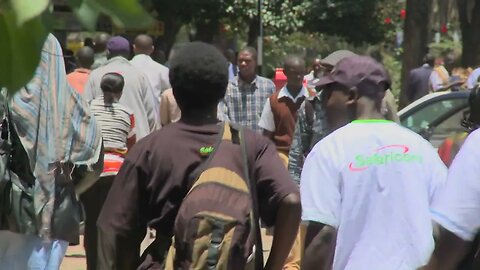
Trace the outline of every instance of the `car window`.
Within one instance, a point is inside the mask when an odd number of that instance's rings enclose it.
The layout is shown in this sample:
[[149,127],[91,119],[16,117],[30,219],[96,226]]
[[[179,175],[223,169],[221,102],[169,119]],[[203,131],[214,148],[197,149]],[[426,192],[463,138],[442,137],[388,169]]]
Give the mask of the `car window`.
[[461,125],[461,123],[464,118],[465,113],[468,109],[469,108],[464,108],[451,116],[441,123],[435,128],[434,133],[443,134],[448,134],[460,132],[464,130],[464,129]]
[[453,135],[458,134],[465,132],[465,128],[461,127],[461,123],[464,118],[465,113],[469,108],[464,108],[457,112],[453,114],[434,128],[431,135],[430,134],[429,140],[433,146],[438,147],[443,143],[445,139]]
[[[416,111],[406,118],[402,119],[401,124],[406,127],[418,133],[426,128],[430,126],[431,123],[446,113],[457,107],[462,106],[466,103],[466,99],[450,99],[448,100],[439,100],[435,102],[427,104],[420,109]],[[456,120],[452,119],[451,121],[453,122]]]

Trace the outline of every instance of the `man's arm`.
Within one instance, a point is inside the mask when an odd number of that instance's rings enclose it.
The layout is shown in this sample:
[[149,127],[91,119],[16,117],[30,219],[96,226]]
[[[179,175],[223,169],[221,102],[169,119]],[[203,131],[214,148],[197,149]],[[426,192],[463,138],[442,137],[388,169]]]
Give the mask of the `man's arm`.
[[433,253],[429,263],[423,270],[455,270],[463,259],[467,254],[471,247],[471,242],[462,239],[451,232],[441,227],[439,237],[436,243],[436,247],[434,253]]
[[330,269],[333,263],[333,259],[334,255],[336,238],[336,230],[332,227],[316,222],[310,221],[312,222],[308,222],[307,231],[305,242],[305,249],[302,267],[302,269],[309,270],[315,270]]
[[269,99],[266,100],[264,107],[258,124],[263,130],[263,135],[272,140],[273,140],[276,126],[275,125],[274,118]]
[[141,74],[142,85],[143,99],[144,106],[147,114],[147,119],[149,124],[150,132],[152,132],[157,129],[161,127],[159,116],[159,110],[158,97],[156,97],[153,89],[150,83],[144,74]]
[[301,212],[301,208],[300,197],[296,194],[289,194],[280,203],[277,211],[277,215],[275,220],[273,241],[269,257],[266,264],[265,269],[271,270],[278,269],[283,269],[284,264],[287,257],[295,240],[299,227]]

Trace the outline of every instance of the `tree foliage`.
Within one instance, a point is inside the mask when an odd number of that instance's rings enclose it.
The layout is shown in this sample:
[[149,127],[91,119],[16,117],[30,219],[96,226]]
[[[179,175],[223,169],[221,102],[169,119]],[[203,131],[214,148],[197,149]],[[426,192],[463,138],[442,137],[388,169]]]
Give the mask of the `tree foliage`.
[[399,1],[377,0],[318,0],[313,1],[306,17],[305,29],[312,31],[316,31],[331,35],[341,36],[350,42],[357,44],[365,42],[370,43],[377,43],[383,40],[387,33],[389,26],[385,24],[382,9],[387,4]]
[[[14,92],[24,86],[33,76],[33,74],[39,62],[41,50],[44,42],[48,34],[51,30],[50,23],[53,15],[52,10],[54,9],[49,8],[53,3],[49,0],[37,0],[33,1],[23,0],[7,0],[5,1],[0,1],[0,49],[4,55],[0,59],[0,86],[6,87],[9,92]],[[80,21],[90,30],[94,30],[98,16],[101,14],[109,15],[112,19],[113,23],[120,27],[127,28],[144,27],[152,22],[151,18],[145,11],[137,0],[71,0],[66,2],[72,9]]]

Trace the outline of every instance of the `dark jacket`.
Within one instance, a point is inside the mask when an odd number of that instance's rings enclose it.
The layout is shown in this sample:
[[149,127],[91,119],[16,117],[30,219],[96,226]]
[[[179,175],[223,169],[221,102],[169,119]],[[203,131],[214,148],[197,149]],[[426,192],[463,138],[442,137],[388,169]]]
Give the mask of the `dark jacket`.
[[407,103],[407,105],[424,96],[428,94],[429,90],[429,79],[433,69],[430,65],[424,65],[420,67],[412,70],[411,70],[408,77],[405,96]]

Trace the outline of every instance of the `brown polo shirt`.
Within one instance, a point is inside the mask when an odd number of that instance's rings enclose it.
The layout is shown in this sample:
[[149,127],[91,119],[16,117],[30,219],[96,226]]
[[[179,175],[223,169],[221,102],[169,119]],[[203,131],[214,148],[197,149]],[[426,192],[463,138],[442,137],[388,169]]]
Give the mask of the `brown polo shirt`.
[[[137,252],[147,225],[157,230],[157,234],[170,236],[179,207],[192,184],[188,179],[193,170],[198,166],[204,157],[200,153],[200,148],[214,145],[221,125],[215,124],[200,126],[188,125],[180,121],[166,126],[139,141],[128,154],[123,165],[114,182],[103,208],[97,223],[101,233],[109,235],[109,239],[122,238],[126,241],[113,241],[108,248],[116,250],[111,254],[117,254],[122,249],[121,256],[128,257],[128,251]],[[260,214],[263,221],[270,226],[274,224],[279,204],[284,197],[290,194],[299,192],[279,158],[274,145],[266,138],[249,130],[245,134],[249,154],[250,174],[255,178],[259,198]]]

